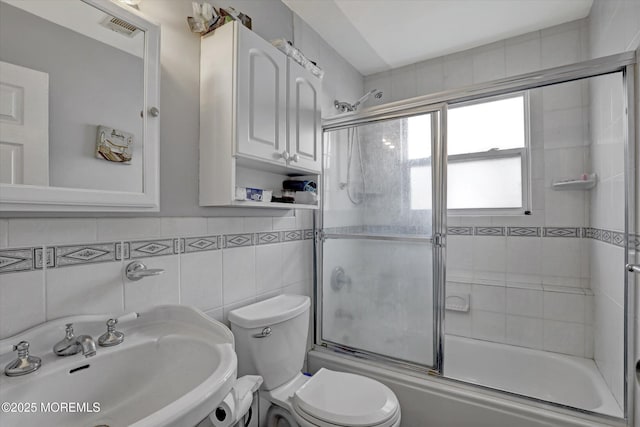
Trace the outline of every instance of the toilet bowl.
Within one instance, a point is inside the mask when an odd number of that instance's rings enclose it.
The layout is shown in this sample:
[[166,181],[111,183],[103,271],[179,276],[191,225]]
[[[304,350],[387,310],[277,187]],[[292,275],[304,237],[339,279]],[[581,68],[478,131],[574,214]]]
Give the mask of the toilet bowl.
[[276,297],[234,310],[229,313],[229,319],[236,341],[236,352],[238,356],[238,375],[257,374],[263,377],[262,395],[272,403],[267,416],[267,427],[396,427],[400,425],[401,411],[397,397],[390,389],[378,381],[359,375],[328,370],[323,368],[311,377],[302,374],[308,330],[310,301],[308,297],[296,295],[281,295]]

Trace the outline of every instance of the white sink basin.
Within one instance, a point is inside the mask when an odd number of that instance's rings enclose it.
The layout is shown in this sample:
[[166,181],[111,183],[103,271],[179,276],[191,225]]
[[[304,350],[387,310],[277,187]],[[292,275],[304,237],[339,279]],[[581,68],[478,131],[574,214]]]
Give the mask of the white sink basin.
[[[194,426],[216,408],[235,383],[237,372],[237,360],[233,347],[233,336],[227,327],[192,308],[181,306],[162,306],[140,313],[140,318],[117,325],[117,329],[125,333],[125,342],[113,347],[98,347],[96,356],[86,358],[80,354],[60,358],[52,353],[52,346],[64,337],[64,324],[74,322],[75,335],[90,334],[96,342],[105,329],[105,322],[109,316],[78,316],[50,321],[10,338],[0,341],[0,350],[6,350],[9,345],[26,339],[31,345],[31,354],[42,358],[42,366],[37,372],[17,377],[10,377],[0,374],[0,401],[30,406],[31,412],[14,413],[0,412],[0,425],[25,427],[45,426],[85,427],[102,426],[118,427],[125,426],[145,427],[178,426]],[[0,355],[0,369],[16,357],[14,352]],[[58,404],[81,404],[70,410],[60,410]],[[95,411],[94,403],[99,404],[99,412]]]

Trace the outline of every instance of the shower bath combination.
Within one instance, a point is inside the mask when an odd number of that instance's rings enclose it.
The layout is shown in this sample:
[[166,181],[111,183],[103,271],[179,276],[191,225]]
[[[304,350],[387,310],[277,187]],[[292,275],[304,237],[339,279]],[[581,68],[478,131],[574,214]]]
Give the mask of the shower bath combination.
[[377,99],[381,99],[383,95],[383,92],[377,89],[373,89],[364,95],[354,103],[352,104],[342,101],[334,100],[334,106],[340,113],[355,112],[361,104],[365,102],[369,97],[373,96]]

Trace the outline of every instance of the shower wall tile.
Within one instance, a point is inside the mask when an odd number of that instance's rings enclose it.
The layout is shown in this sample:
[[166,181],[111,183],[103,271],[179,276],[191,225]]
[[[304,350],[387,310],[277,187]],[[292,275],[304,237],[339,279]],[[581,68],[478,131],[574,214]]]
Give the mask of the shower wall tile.
[[[445,333],[531,348],[539,349],[580,356],[592,353],[588,340],[593,332],[594,313],[593,298],[590,291],[575,287],[542,285],[533,283],[497,282],[490,285],[488,279],[484,284],[474,279],[466,280],[458,277],[456,282],[447,282],[447,294],[470,295],[470,307],[468,312],[458,312],[449,310],[445,311]],[[575,332],[580,335],[564,343],[564,335]],[[555,324],[559,325],[559,332],[555,333],[552,329]]]
[[580,323],[575,323],[550,320],[544,320],[543,345],[543,350],[567,354],[580,357],[584,357],[585,351],[585,325]]
[[543,315],[543,291],[541,290],[514,288],[508,287],[510,288],[506,288],[506,313],[510,315],[527,316],[542,319]]
[[505,64],[506,51],[504,42],[498,42],[481,49],[477,49],[472,58],[473,60],[473,83],[479,83],[506,77],[506,62]]
[[524,317],[522,316],[506,315],[506,336],[505,343],[518,346],[536,349],[542,349],[543,345],[543,320],[539,318]]
[[496,342],[504,342],[506,334],[506,317],[504,313],[498,313],[476,310],[471,312],[471,334],[472,338]]

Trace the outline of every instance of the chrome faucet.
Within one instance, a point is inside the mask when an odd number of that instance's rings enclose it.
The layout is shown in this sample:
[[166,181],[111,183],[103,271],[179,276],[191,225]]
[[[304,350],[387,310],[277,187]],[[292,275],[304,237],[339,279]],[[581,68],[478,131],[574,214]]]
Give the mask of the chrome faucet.
[[86,358],[94,356],[96,353],[96,345],[92,337],[88,335],[82,335],[77,337],[76,341],[82,352],[82,353]]
[[17,345],[13,346],[13,350],[18,352],[18,358],[6,365],[4,374],[11,377],[25,375],[31,373],[39,369],[41,365],[41,359],[37,357],[29,355],[29,343],[26,341],[20,341]]
[[86,357],[90,357],[96,355],[96,346],[92,337],[88,335],[83,335],[76,337],[74,336],[73,325],[74,324],[70,323],[66,325],[66,335],[64,339],[54,345],[53,350],[56,355],[61,356],[67,356],[74,355],[80,352]]

